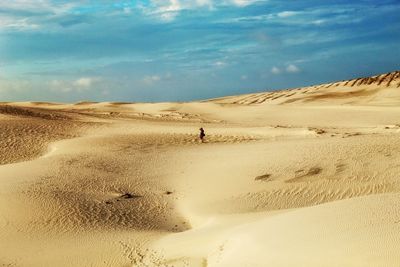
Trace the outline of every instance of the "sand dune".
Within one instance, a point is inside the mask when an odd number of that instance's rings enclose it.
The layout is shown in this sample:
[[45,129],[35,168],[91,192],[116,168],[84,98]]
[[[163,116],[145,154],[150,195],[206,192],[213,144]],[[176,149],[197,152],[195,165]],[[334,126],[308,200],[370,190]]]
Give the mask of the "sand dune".
[[[0,104],[0,266],[253,266],[399,266],[400,158],[400,117],[399,100],[400,71],[383,75],[297,89],[222,98],[190,103],[169,103],[81,102],[74,104],[31,102]],[[206,129],[206,141],[202,144],[197,137],[199,126]]]
[[294,103],[299,104],[303,103],[310,104],[317,104],[325,102],[329,102],[329,104],[337,103],[344,104],[378,104],[395,105],[399,103],[400,99],[400,94],[397,89],[400,88],[400,71],[393,72],[371,77],[360,78],[344,81],[325,84],[301,88],[297,88],[286,90],[263,93],[245,95],[220,98],[211,100],[213,102],[224,104],[231,104],[250,105],[266,103],[277,104],[287,104]]

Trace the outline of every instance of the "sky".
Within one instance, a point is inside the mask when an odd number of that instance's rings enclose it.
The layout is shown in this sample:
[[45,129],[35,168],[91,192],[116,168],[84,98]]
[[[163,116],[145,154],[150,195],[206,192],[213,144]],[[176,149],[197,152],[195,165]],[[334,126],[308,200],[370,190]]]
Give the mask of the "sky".
[[0,0],[0,101],[42,101],[73,102],[83,100],[145,102],[198,100],[222,96],[291,88],[374,75],[400,69],[400,0],[394,0],[219,0],[125,0],[115,1],[69,0]]

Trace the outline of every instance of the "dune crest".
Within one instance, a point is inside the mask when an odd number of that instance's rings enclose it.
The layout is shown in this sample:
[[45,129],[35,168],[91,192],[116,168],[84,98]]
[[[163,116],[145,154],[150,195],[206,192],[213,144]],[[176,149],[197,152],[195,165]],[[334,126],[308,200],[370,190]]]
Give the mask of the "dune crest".
[[372,105],[377,104],[395,105],[400,103],[400,94],[397,89],[400,88],[400,71],[395,71],[389,73],[368,77],[312,86],[262,93],[251,94],[245,95],[219,98],[210,100],[212,102],[226,104],[252,105],[257,104],[318,104],[326,102],[340,104],[368,104]]

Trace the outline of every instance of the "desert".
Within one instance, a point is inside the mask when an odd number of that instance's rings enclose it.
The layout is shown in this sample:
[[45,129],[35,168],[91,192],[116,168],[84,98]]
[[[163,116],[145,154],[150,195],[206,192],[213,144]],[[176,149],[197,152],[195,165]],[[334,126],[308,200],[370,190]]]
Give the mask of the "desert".
[[[73,104],[42,102],[2,102],[0,106],[0,266],[238,266],[316,266],[399,266],[400,232],[400,71],[385,74],[307,87],[186,102],[139,103],[123,102],[81,102]],[[202,143],[198,136],[200,127],[204,128],[206,136]]]

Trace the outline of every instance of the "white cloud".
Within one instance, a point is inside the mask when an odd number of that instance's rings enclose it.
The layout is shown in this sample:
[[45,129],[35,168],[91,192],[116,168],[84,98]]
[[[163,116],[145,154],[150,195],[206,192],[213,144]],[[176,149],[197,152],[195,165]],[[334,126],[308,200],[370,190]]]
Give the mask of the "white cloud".
[[54,1],[46,0],[14,0],[10,1],[2,1],[1,6],[2,10],[17,11],[28,11],[31,13],[36,13],[41,14],[46,13],[59,14],[64,13],[74,7],[80,4],[77,2],[71,1],[68,3],[58,3]]
[[131,14],[132,12],[132,8],[128,7],[124,7],[123,9],[123,13],[126,14]]
[[208,6],[206,7],[212,8],[214,7],[213,2],[212,0],[196,0],[196,4],[201,7],[204,6]]
[[56,92],[62,92],[66,93],[72,91],[71,83],[70,83],[66,81],[58,80],[53,80],[49,82],[49,86],[51,91]]
[[179,0],[170,0],[168,1],[162,1],[162,2],[166,3],[159,7],[159,8],[157,11],[157,13],[159,13],[162,19],[166,20],[167,21],[174,19],[179,13],[179,12],[182,8],[181,4],[180,4]]
[[300,72],[300,70],[296,65],[292,64],[291,64],[287,66],[286,71],[289,73],[296,73]]
[[300,12],[292,11],[282,11],[284,12],[280,12],[276,14],[277,16],[277,17],[281,18],[285,18],[293,16],[299,13]]
[[59,87],[65,83],[59,80],[53,80],[49,82],[49,85],[53,87]]
[[[352,5],[348,5],[344,7],[339,5],[329,5],[325,7],[312,7],[302,10],[286,10],[279,12],[260,15],[254,15],[238,17],[226,19],[222,19],[218,22],[227,23],[251,23],[255,21],[275,22],[284,25],[291,25],[296,26],[303,25],[320,26],[340,24],[343,25],[360,23],[372,16],[376,16],[377,13],[382,14],[382,13],[399,9],[399,7],[393,6],[386,6],[378,7],[371,5],[363,5],[356,4]],[[353,15],[357,12],[357,16]]]
[[223,67],[227,65],[227,63],[223,61],[216,61],[214,64],[214,66],[222,68]]
[[2,1],[0,5],[3,12],[0,15],[0,29],[23,30],[31,30],[40,28],[41,24],[47,23],[46,18],[55,17],[66,13],[79,3],[66,3],[61,4],[48,0],[14,0],[12,1]]
[[286,66],[286,68],[280,68],[275,66],[271,68],[271,73],[276,75],[284,73],[297,73],[301,71],[299,67],[293,64],[289,64],[291,65]]
[[39,25],[35,23],[31,22],[30,22],[28,18],[24,18],[20,19],[21,18],[15,18],[3,16],[4,17],[0,17],[0,29],[6,29],[21,30],[34,29],[39,28]]
[[[135,4],[124,4],[121,10],[122,14],[132,14],[134,9],[142,11],[145,15],[153,16],[165,22],[173,21],[183,10],[192,10],[202,8],[206,8],[210,10],[223,6],[231,6],[244,7],[259,2],[266,1],[268,0],[150,0],[148,3],[142,2]],[[36,23],[48,23],[48,20],[44,19],[45,18],[57,17],[57,16],[72,12],[75,7],[90,5],[87,1],[80,1],[76,0],[70,1],[60,2],[52,0],[12,0],[8,1],[2,1],[0,5],[2,10],[6,12],[0,15],[0,19],[4,18],[4,14],[12,14],[14,19],[21,19],[31,17],[36,17]],[[100,1],[100,5],[108,6],[107,1]],[[21,14],[28,14],[25,16],[21,16]],[[26,25],[21,26],[26,29]],[[2,27],[0,23],[0,29]]]
[[212,0],[151,0],[149,6],[139,5],[139,9],[140,9],[147,15],[155,16],[164,21],[168,22],[174,20],[182,11],[187,10],[191,10],[201,8],[207,8],[213,11],[216,7],[221,6],[233,5],[239,7],[244,7],[263,0],[226,0],[222,1]]
[[152,75],[150,76],[146,76],[143,78],[143,82],[148,85],[151,85],[161,80],[161,77],[157,75]]
[[326,23],[328,21],[324,19],[318,19],[311,22],[311,23],[315,25],[321,25]]
[[167,22],[172,21],[179,15],[181,11],[186,10],[192,10],[192,9],[208,7],[209,9],[213,9],[214,5],[213,0],[151,0],[151,6],[146,8],[142,8],[145,14],[155,16],[162,20]]
[[72,92],[70,91],[80,92],[88,90],[90,90],[96,82],[100,81],[100,78],[94,77],[82,77],[78,79],[73,81],[57,80],[53,80],[48,83],[51,91],[66,92]]
[[237,6],[243,7],[246,6],[250,5],[258,1],[256,0],[231,0],[230,2]]
[[272,73],[275,74],[280,74],[281,72],[281,71],[278,67],[274,66],[271,70]]
[[164,76],[165,80],[171,80],[172,76],[173,75],[169,72],[167,72]]
[[9,10],[28,10],[31,12],[47,10],[51,10],[53,5],[49,2],[51,1],[41,0],[36,1],[34,0],[14,0],[12,1],[2,1],[1,5],[2,9]]
[[3,79],[1,76],[0,78],[0,93],[4,93],[8,94],[11,92],[21,92],[23,91],[31,85],[32,84],[28,81],[24,80],[13,80]]
[[91,86],[95,80],[94,78],[85,77],[81,77],[83,78],[80,78],[73,82],[74,85],[78,87],[80,87],[87,88]]

